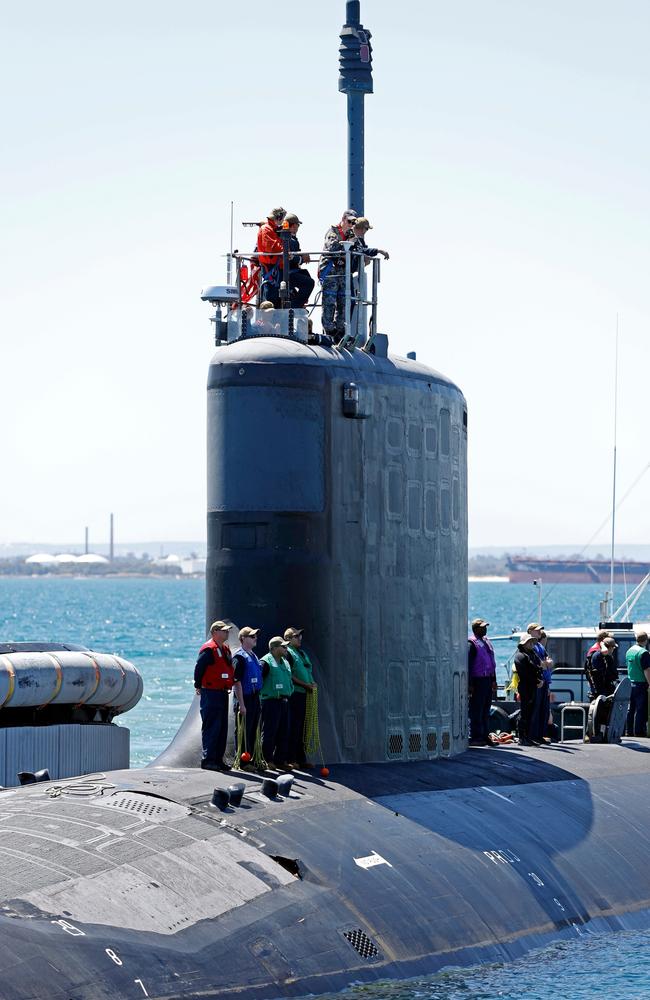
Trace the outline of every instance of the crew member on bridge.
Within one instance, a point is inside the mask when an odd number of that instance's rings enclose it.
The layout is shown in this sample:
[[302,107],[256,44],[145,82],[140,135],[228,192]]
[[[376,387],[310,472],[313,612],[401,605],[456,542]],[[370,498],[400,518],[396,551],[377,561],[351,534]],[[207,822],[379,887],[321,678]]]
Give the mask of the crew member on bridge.
[[628,736],[647,736],[648,708],[648,690],[650,678],[650,653],[647,648],[648,644],[648,634],[644,631],[639,631],[636,635],[636,643],[626,652],[626,661],[628,676],[631,682],[630,704],[627,718],[626,731]]
[[239,648],[233,653],[235,708],[235,732],[237,740],[239,717],[243,719],[245,734],[245,747],[236,747],[240,753],[243,749],[253,755],[261,714],[260,694],[262,686],[262,666],[254,651],[257,641],[259,630],[246,626],[239,631]]
[[318,276],[322,286],[322,324],[324,332],[337,340],[341,339],[345,332],[345,260],[343,242],[351,239],[357,215],[353,209],[343,213],[340,223],[329,228],[325,236],[323,252],[318,270]]
[[277,635],[269,640],[269,651],[261,660],[263,681],[261,694],[262,710],[261,728],[262,734],[262,754],[269,767],[289,770],[287,763],[290,720],[289,701],[294,689],[291,674],[291,668],[285,657],[287,643]]
[[284,633],[284,638],[288,645],[286,651],[287,659],[290,664],[294,689],[290,702],[290,733],[288,758],[291,763],[295,763],[301,768],[310,768],[314,765],[306,760],[304,734],[307,694],[318,690],[314,680],[310,658],[302,646],[303,630],[289,626]]
[[493,646],[487,638],[488,622],[480,617],[471,622],[472,634],[468,640],[468,682],[470,729],[470,745],[485,745],[490,743],[488,739],[490,704],[497,689],[496,674],[496,661]]
[[256,248],[256,253],[261,269],[261,280],[260,289],[261,299],[271,301],[277,309],[280,304],[280,294],[281,264],[283,252],[283,243],[278,233],[278,229],[282,223],[286,213],[284,208],[278,206],[269,212],[266,223],[260,226],[257,237]]
[[308,270],[300,265],[310,263],[310,258],[308,254],[302,254],[297,235],[298,229],[302,223],[295,213],[287,213],[282,224],[290,230],[289,249],[291,253],[289,268],[289,277],[288,281],[291,303],[294,308],[304,308],[315,286],[315,282]]
[[234,675],[231,652],[226,642],[230,626],[226,621],[215,621],[210,628],[211,637],[200,649],[194,672],[194,687],[201,700],[200,705],[202,724],[202,754],[201,767],[205,769],[224,771],[230,770],[224,761],[227,738],[228,712],[228,694],[233,685]]

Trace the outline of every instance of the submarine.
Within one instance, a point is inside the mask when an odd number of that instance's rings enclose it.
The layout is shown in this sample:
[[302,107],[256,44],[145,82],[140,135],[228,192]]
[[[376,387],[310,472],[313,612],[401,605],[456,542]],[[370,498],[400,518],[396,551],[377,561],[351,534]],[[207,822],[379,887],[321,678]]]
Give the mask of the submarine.
[[[304,629],[319,688],[321,740],[330,775],[298,771],[267,776],[246,772],[217,773],[200,770],[200,722],[196,697],[171,745],[147,768],[106,768],[0,790],[0,996],[5,1000],[102,1000],[109,998],[272,998],[327,994],[356,984],[425,975],[450,966],[514,960],[532,949],[592,932],[649,927],[650,782],[645,744],[562,744],[551,749],[467,748],[466,598],[467,506],[467,405],[456,384],[412,358],[394,358],[377,326],[376,273],[353,313],[346,307],[346,338],[337,345],[313,337],[300,310],[283,309],[273,335],[258,332],[256,307],[241,300],[241,258],[236,258],[237,282],[208,288],[203,297],[215,307],[216,348],[208,373],[208,514],[207,621],[220,617],[262,628],[269,637],[289,622]],[[351,0],[341,34],[341,90],[348,96],[350,206],[363,213],[363,95],[372,92],[370,32],[361,25],[360,4]],[[243,483],[233,473],[245,453],[254,455],[256,474]],[[360,316],[370,316],[367,338]]]

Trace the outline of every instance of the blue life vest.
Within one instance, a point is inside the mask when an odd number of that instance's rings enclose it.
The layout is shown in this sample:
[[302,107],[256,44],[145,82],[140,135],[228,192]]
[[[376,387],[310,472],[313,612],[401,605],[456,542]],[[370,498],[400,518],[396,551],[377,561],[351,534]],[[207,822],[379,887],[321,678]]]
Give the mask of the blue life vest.
[[260,691],[262,686],[262,672],[260,662],[256,655],[253,651],[246,651],[240,648],[233,654],[233,658],[239,655],[243,657],[245,661],[245,666],[244,675],[241,681],[242,691],[245,696]]

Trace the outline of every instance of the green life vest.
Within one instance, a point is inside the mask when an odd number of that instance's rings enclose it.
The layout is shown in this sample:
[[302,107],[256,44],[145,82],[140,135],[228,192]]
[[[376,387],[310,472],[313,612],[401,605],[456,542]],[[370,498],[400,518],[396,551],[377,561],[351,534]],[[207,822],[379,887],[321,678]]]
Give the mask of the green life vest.
[[629,679],[634,682],[643,682],[647,680],[641,664],[641,659],[646,649],[635,643],[626,653],[626,663]]
[[[307,684],[314,684],[314,680],[311,663],[307,653],[294,647],[288,647],[287,652],[291,664],[292,678]],[[308,693],[305,688],[298,685],[294,687],[294,693],[305,695]]]
[[293,692],[293,685],[291,675],[291,669],[287,660],[283,658],[280,662],[276,661],[271,652],[262,657],[262,662],[268,664],[269,668],[268,675],[264,678],[261,693],[261,700],[284,697],[289,697]]

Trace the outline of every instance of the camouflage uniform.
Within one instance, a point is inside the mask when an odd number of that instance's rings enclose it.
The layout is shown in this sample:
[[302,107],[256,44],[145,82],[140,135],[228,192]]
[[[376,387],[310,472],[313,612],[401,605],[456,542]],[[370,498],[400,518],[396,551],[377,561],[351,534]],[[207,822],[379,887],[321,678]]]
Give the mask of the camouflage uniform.
[[[322,258],[317,275],[322,285],[322,325],[325,332],[335,338],[341,338],[345,332],[345,256]],[[323,253],[341,253],[344,249],[342,243],[345,236],[341,231],[338,225],[332,225],[325,234]]]

